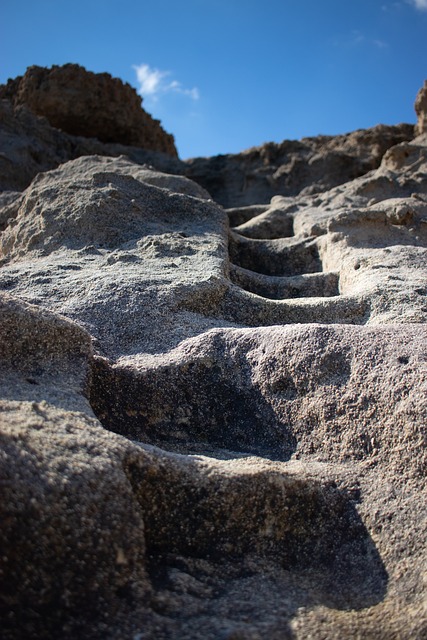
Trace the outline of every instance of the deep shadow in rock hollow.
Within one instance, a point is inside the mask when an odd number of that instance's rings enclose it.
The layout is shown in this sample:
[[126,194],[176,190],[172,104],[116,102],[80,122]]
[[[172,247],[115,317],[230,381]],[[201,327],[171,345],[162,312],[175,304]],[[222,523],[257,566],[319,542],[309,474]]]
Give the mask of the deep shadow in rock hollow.
[[101,359],[95,361],[91,394],[91,404],[97,416],[106,428],[134,440],[156,445],[165,449],[187,453],[204,451],[210,455],[217,449],[265,457],[275,460],[288,460],[296,449],[296,440],[290,429],[279,423],[272,408],[259,391],[253,387],[238,383],[227,369],[227,362],[211,364],[200,358],[181,365],[166,365],[148,369],[139,373],[123,367],[112,368]]
[[[234,638],[233,633],[259,633],[278,640],[292,637],[291,621],[298,609],[320,606],[347,611],[373,607],[385,598],[388,576],[379,553],[359,515],[353,498],[325,476],[318,476],[308,463],[295,470],[295,465],[279,464],[289,460],[296,449],[296,440],[290,425],[280,424],[269,402],[246,376],[243,360],[232,369],[229,359],[240,356],[222,351],[221,359],[197,355],[174,363],[163,361],[161,365],[138,371],[134,368],[113,367],[100,358],[95,360],[90,400],[94,411],[105,427],[140,443],[141,457],[134,454],[124,462],[124,469],[140,507],[144,525],[148,570],[155,594],[153,608],[162,618],[162,638],[192,638],[199,624],[197,611],[204,610],[203,627],[206,638]],[[147,452],[156,461],[154,467],[147,468],[142,453]],[[215,354],[220,344],[219,340],[210,353]]]
[[203,606],[216,612],[206,631],[206,638],[223,637],[219,634],[218,619],[230,632],[263,630],[270,638],[292,638],[289,624],[298,609],[323,606],[344,611],[359,610],[377,605],[386,595],[388,576],[379,553],[360,517],[352,499],[331,482],[320,481],[306,476],[266,471],[229,475],[214,470],[204,474],[196,457],[170,455],[154,448],[161,461],[159,473],[146,473],[137,460],[129,461],[125,470],[143,512],[149,575],[161,602],[170,601],[175,625],[198,625],[190,608],[188,590],[182,590],[183,580],[193,585],[195,602],[199,602],[207,586],[211,592]]

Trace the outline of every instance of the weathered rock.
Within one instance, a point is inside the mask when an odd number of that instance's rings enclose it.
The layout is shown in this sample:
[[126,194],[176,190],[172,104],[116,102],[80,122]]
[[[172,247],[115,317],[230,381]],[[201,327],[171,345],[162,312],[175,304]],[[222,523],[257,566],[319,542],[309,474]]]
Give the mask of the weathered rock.
[[23,191],[38,173],[52,169],[69,160],[83,156],[95,154],[109,156],[125,155],[135,162],[142,165],[147,164],[164,172],[176,174],[183,173],[183,163],[176,158],[164,153],[117,144],[106,144],[94,139],[73,136],[52,127],[45,118],[36,116],[24,106],[14,107],[9,100],[0,100],[0,191]]
[[117,611],[120,597],[143,597],[148,588],[144,565],[144,538],[143,521],[139,513],[123,467],[123,461],[129,448],[128,443],[108,436],[96,420],[86,398],[90,372],[91,343],[89,335],[73,323],[38,309],[1,294],[1,379],[0,426],[2,446],[0,457],[2,497],[0,504],[2,526],[0,536],[2,550],[0,604],[3,638],[50,638],[63,630],[65,638],[85,634],[86,620],[92,617],[98,622],[104,618],[106,607]]
[[426,591],[427,353],[426,305],[427,229],[427,139],[423,136],[388,149],[377,170],[321,193],[275,198],[268,205],[243,207],[226,212],[184,176],[162,174],[124,158],[81,157],[36,177],[22,194],[10,193],[4,198],[0,249],[1,331],[0,433],[6,445],[0,458],[1,516],[0,603],[4,638],[167,638],[174,639],[293,638],[424,638],[427,631]]
[[[104,431],[95,419],[85,395],[92,358],[89,335],[70,322],[2,295],[2,395],[1,412],[3,501],[2,538],[2,574],[7,590],[0,593],[4,638],[33,637],[98,637],[102,629],[111,637],[129,637],[142,623],[152,636],[156,629],[175,637],[174,610],[190,600],[188,614],[195,627],[188,637],[198,637],[196,629],[200,615],[197,605],[200,599],[209,601],[219,588],[227,592],[241,581],[245,585],[247,571],[255,577],[273,562],[274,581],[289,586],[289,571],[302,575],[302,582],[290,592],[282,613],[292,613],[302,602],[344,608],[351,603],[354,609],[378,603],[384,595],[387,578],[383,563],[344,486],[348,481],[343,473],[338,488],[326,469],[296,462],[287,466],[259,458],[220,460],[214,458],[178,456],[147,448]],[[220,603],[218,619],[210,622],[212,638],[219,625],[236,626],[229,612],[230,602]],[[240,333],[247,346],[264,349],[256,334]],[[169,573],[165,588],[156,585],[158,572]],[[182,366],[188,361],[188,348],[184,346]],[[96,384],[91,391],[91,400],[96,402]],[[226,566],[232,579],[222,575]]]
[[279,144],[271,143],[252,148],[239,154],[220,155],[209,158],[197,158],[187,161],[187,175],[207,189],[214,199],[225,207],[238,207],[269,202],[273,196],[280,195],[294,197],[302,192],[311,193],[321,192],[365,174],[369,171],[378,167],[385,152],[389,148],[401,142],[409,140],[414,136],[414,126],[402,124],[395,126],[380,125],[370,129],[356,131],[345,135],[333,136],[321,136],[294,141],[286,140]]
[[75,136],[94,137],[105,143],[118,143],[166,153],[177,157],[173,136],[162,129],[159,121],[155,120],[142,109],[140,97],[132,87],[107,73],[93,74],[77,64],[67,64],[62,66],[52,66],[50,69],[36,66],[29,67],[24,75],[8,81],[6,85],[0,86],[0,99],[9,99],[14,106],[25,105],[35,114],[46,117],[52,126]]
[[416,98],[415,103],[415,109],[417,116],[417,124],[415,130],[416,135],[427,133],[427,81],[425,81],[423,87],[419,91]]
[[[114,354],[120,353],[122,340],[128,335],[137,341],[132,350],[154,353],[157,347],[192,335],[202,327],[214,326],[205,317],[224,319],[250,326],[298,322],[326,322],[363,323],[425,321],[426,313],[420,265],[426,261],[426,202],[403,194],[426,188],[422,162],[416,174],[410,157],[397,175],[385,165],[374,174],[350,183],[345,191],[339,189],[323,194],[322,199],[306,198],[296,202],[292,220],[295,236],[262,240],[245,237],[235,231],[228,237],[225,212],[213,203],[194,185],[195,198],[147,184],[147,170],[122,159],[81,158],[37,178],[23,196],[8,207],[9,225],[0,237],[0,253],[9,264],[0,277],[12,289],[18,290],[32,302],[41,302],[64,314],[63,301],[67,304],[66,314],[76,319],[85,317],[106,350],[109,344]],[[300,294],[281,300],[267,294],[269,287],[293,287],[295,277],[300,277]],[[189,190],[186,177],[163,177],[176,189]],[[94,323],[90,317],[98,305],[110,311]],[[92,303],[86,293],[89,281],[96,283],[97,298]],[[158,321],[160,311],[171,329],[166,333]],[[128,312],[143,307],[147,309],[143,319]],[[317,272],[316,286],[307,296],[307,287]],[[335,281],[329,296],[324,296],[325,285]],[[119,336],[113,331],[113,322],[124,327]],[[192,322],[184,321],[186,313],[197,313]],[[417,147],[416,156],[422,159],[423,147]],[[390,194],[400,192],[402,197],[390,200]],[[62,264],[70,259],[74,266],[68,269]],[[24,273],[33,272],[30,286]],[[53,280],[62,284],[52,292]],[[358,206],[348,209],[352,199]],[[117,298],[119,280],[122,284]]]

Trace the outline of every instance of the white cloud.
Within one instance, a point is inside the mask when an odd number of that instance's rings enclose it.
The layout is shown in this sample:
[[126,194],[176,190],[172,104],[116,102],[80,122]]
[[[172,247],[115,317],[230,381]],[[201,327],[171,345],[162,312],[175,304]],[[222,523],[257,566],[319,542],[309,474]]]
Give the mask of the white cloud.
[[386,12],[394,10],[403,8],[405,4],[409,5],[418,10],[423,11],[427,11],[427,0],[404,0],[404,2],[391,2],[386,5],[382,5],[381,9]]
[[373,41],[372,39],[372,44],[376,46],[376,47],[380,49],[384,49],[388,47],[389,46],[388,43],[382,40],[378,39],[374,39]]
[[139,93],[144,96],[156,94],[160,89],[164,77],[168,75],[167,72],[162,72],[156,69],[152,69],[146,64],[142,64],[138,66],[132,65],[136,72],[137,78],[139,85]]
[[[381,8],[383,11],[387,12],[395,10],[398,10],[402,8],[402,2],[392,2],[386,5],[382,5]],[[412,0],[404,0],[407,2],[412,2]]]
[[378,49],[387,49],[389,46],[389,44],[383,40],[376,38],[367,37],[361,32],[357,30],[353,30],[351,34],[337,38],[333,42],[334,46],[349,50],[356,48],[365,47],[370,47],[374,46]]
[[408,2],[417,9],[423,11],[427,11],[427,0],[406,0],[406,2]]
[[138,93],[143,97],[149,97],[155,102],[160,95],[170,93],[178,93],[187,96],[196,101],[200,98],[199,90],[195,87],[191,89],[186,89],[178,80],[168,80],[172,72],[166,71],[161,71],[151,67],[147,64],[141,64],[139,65],[133,65],[137,78],[138,86]]

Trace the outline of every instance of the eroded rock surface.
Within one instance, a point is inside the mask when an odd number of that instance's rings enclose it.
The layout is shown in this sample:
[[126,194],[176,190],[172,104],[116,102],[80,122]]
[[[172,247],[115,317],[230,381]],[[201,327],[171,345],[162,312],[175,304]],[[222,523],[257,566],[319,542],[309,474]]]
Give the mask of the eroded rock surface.
[[421,135],[427,133],[427,81],[425,81],[423,87],[419,91],[416,98],[415,103],[415,109],[417,116],[417,124],[415,130],[417,135]]
[[183,164],[179,159],[164,153],[113,143],[103,143],[96,139],[70,135],[51,126],[45,118],[34,114],[25,106],[13,106],[10,100],[0,100],[0,207],[2,203],[2,198],[8,192],[23,191],[38,173],[52,169],[69,160],[83,156],[96,154],[106,156],[115,156],[124,155],[139,164],[146,164],[167,173],[183,173],[184,169]]
[[223,210],[200,185],[181,175],[167,175],[122,157],[85,154],[37,176],[24,192],[9,192],[3,196],[0,241],[1,439],[0,476],[2,491],[0,611],[4,638],[219,639],[424,638],[427,632],[426,588],[427,356],[427,139],[423,136],[388,148],[376,170],[320,193],[275,196],[270,202]]
[[0,99],[9,99],[14,106],[25,105],[35,114],[46,117],[52,126],[73,135],[94,138],[106,143],[118,143],[166,153],[173,156],[177,155],[173,136],[162,129],[159,121],[155,120],[141,108],[141,99],[132,87],[107,73],[93,73],[76,64],[67,64],[62,66],[53,66],[49,69],[37,66],[29,67],[24,75],[8,81],[6,85],[0,86]]
[[400,142],[409,141],[414,136],[414,126],[403,124],[395,126],[379,125],[370,129],[356,131],[345,135],[331,136],[321,136],[299,140],[286,140],[279,144],[271,143],[249,149],[239,154],[220,155],[209,158],[195,158],[188,161],[187,175],[208,190],[216,201],[228,208],[246,206],[258,203],[268,203],[274,195],[280,195],[293,197],[302,192],[310,194],[321,192],[358,177],[378,167],[386,150]]

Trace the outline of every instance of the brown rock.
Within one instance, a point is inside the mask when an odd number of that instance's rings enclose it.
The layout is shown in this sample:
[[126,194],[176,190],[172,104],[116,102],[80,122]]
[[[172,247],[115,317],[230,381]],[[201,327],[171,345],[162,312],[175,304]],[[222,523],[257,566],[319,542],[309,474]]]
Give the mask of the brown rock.
[[427,132],[427,79],[423,86],[419,91],[416,98],[414,107],[418,118],[416,128],[416,135],[420,135]]
[[[50,170],[67,161],[82,156],[92,155],[113,156],[125,155],[138,164],[147,164],[166,173],[178,174],[183,173],[184,164],[177,158],[165,153],[116,143],[103,143],[96,139],[70,135],[51,126],[45,117],[36,115],[24,105],[13,106],[10,100],[0,100],[0,192],[20,191],[26,188],[38,173]],[[0,198],[0,207],[6,204],[5,199],[10,201],[10,196],[6,195]]]
[[299,140],[286,140],[280,143],[269,143],[246,150],[239,154],[220,155],[209,158],[195,158],[188,161],[186,175],[208,190],[214,199],[227,208],[238,207],[270,202],[271,198],[276,195],[293,197],[301,193],[313,194],[327,190],[363,175],[379,166],[384,154],[390,147],[413,138],[413,125],[403,124],[394,126],[379,125],[370,129],[356,131],[348,134],[335,136],[320,136]]
[[0,86],[0,98],[10,99],[14,105],[27,105],[35,114],[45,116],[53,126],[73,135],[98,138],[102,142],[130,145],[163,152],[177,157],[173,136],[163,131],[159,121],[155,120],[141,108],[141,99],[132,87],[107,73],[94,74],[75,64],[67,64],[63,66],[54,66],[50,69],[36,66],[29,67],[23,76],[8,81],[7,85]]

